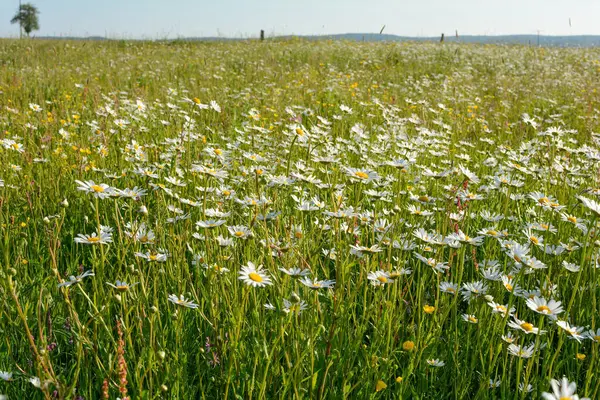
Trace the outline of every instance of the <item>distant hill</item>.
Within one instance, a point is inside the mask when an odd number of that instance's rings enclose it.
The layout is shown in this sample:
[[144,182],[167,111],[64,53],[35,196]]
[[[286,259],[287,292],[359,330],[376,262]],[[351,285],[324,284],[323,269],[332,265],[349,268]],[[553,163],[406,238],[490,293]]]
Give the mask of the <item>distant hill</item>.
[[[526,34],[520,35],[503,35],[495,36],[473,35],[456,36],[448,33],[443,41],[448,42],[490,44],[512,44],[533,45],[563,47],[591,47],[600,46],[600,35],[578,35],[568,36],[530,35]],[[434,37],[419,37],[401,36],[389,34],[365,33],[346,33],[344,34],[322,35],[293,35],[269,37],[265,40],[276,40],[296,38],[308,40],[337,40],[379,42],[440,42],[440,36]],[[224,41],[247,40],[256,40],[256,38],[198,37],[184,37],[175,39],[159,40],[157,41]],[[45,37],[37,37],[37,39],[87,40],[122,40],[97,36],[87,37],[60,37],[49,36]]]

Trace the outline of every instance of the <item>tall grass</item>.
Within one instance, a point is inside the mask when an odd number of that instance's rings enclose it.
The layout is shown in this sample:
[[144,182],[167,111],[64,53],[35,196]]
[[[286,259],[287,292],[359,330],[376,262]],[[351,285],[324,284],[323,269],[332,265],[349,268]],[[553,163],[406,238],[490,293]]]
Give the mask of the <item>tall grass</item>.
[[[0,387],[9,398],[208,398],[328,398],[511,399],[538,398],[551,390],[550,380],[566,376],[582,397],[599,398],[598,323],[597,213],[594,203],[583,202],[598,197],[599,49],[550,49],[515,46],[499,46],[282,41],[215,43],[0,41],[0,183],[1,324],[0,369],[13,374]],[[528,306],[527,299],[555,299],[563,308],[554,318]],[[105,235],[110,227],[110,243],[76,243],[78,235]],[[509,340],[532,351],[529,359],[509,352]],[[557,320],[581,328],[581,339],[558,326]],[[252,278],[238,279],[250,262],[260,268]],[[330,288],[307,287],[308,280],[333,280]],[[306,281],[280,271],[302,269]],[[223,220],[206,229],[196,222]],[[491,301],[513,312],[496,313]],[[93,181],[85,192],[76,181]],[[130,197],[120,190],[138,187]]]

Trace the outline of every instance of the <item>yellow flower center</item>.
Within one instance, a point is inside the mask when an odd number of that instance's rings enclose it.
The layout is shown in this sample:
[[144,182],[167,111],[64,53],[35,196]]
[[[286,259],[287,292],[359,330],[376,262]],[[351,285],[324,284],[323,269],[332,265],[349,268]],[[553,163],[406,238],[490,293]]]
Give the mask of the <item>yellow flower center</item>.
[[220,149],[214,149],[214,153],[217,155],[221,155],[222,154],[222,150]]
[[152,261],[156,261],[158,257],[158,255],[156,254],[151,254],[150,256],[149,254],[149,259]]
[[300,136],[303,136],[304,135],[304,131],[300,128],[296,128],[295,132]]
[[543,197],[539,199],[538,202],[543,205],[544,204],[548,204],[550,201],[547,197]]
[[379,276],[378,275],[377,280],[382,283],[387,283],[388,281],[388,279],[384,276]]
[[473,323],[477,323],[478,321],[475,317],[471,316],[470,317],[469,315],[468,320]]
[[532,243],[536,245],[540,244],[539,243],[539,239],[534,236],[530,236],[529,238]]
[[429,202],[429,197],[425,195],[424,196],[420,196],[418,199],[419,201],[424,202]]
[[597,335],[593,336],[594,341],[599,342],[600,342],[600,335]]
[[230,196],[231,192],[228,190],[224,190],[223,193],[224,196]]
[[98,185],[92,185],[91,187],[93,191],[97,193],[101,193],[105,191],[105,190],[102,186]]
[[291,305],[289,308],[289,311],[292,312],[299,312],[300,310],[300,305],[296,304],[295,305]]
[[248,274],[248,276],[252,281],[260,283],[264,280],[263,279],[259,274],[255,272],[252,272]]
[[88,242],[93,243],[99,242],[100,241],[100,237],[89,237],[88,240]]
[[142,236],[139,240],[140,242],[145,243],[149,241],[148,237],[146,235]]
[[492,236],[496,236],[498,233],[497,231],[493,230],[488,230],[487,233]]
[[302,238],[303,236],[302,232],[298,231],[297,230],[294,234],[294,236],[298,239]]
[[522,328],[527,332],[532,332],[534,327],[533,326],[531,323],[525,322],[520,325],[521,329]]
[[242,237],[244,234],[245,233],[241,231],[237,231],[233,234],[237,237]]
[[540,305],[542,306],[537,307],[537,311],[542,313],[546,313],[550,312],[550,311],[549,307],[545,305]]
[[356,176],[361,179],[368,179],[369,177],[370,176],[366,173],[361,171],[357,171],[356,173],[355,171],[355,176]]
[[574,216],[571,216],[567,217],[567,220],[572,223],[575,224],[577,223],[577,218]]
[[414,349],[415,345],[413,341],[405,341],[402,346],[404,351],[410,351]]

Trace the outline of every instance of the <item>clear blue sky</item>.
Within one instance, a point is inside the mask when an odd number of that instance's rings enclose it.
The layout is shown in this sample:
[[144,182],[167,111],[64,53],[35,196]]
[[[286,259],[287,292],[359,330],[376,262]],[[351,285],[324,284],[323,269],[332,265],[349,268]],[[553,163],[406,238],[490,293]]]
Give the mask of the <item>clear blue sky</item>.
[[[339,0],[107,0],[31,0],[40,10],[41,29],[36,35],[77,36],[108,36],[114,38],[139,38],[154,39],[184,36],[212,36],[245,37],[256,36],[261,28],[268,34],[323,34],[357,32],[378,32],[385,23],[385,33],[412,36],[437,36],[442,32],[452,35],[457,28],[459,34],[533,34],[539,31],[546,35],[600,34],[600,0]],[[0,37],[18,37],[18,26],[10,24],[9,20],[18,8],[18,0],[0,0]]]

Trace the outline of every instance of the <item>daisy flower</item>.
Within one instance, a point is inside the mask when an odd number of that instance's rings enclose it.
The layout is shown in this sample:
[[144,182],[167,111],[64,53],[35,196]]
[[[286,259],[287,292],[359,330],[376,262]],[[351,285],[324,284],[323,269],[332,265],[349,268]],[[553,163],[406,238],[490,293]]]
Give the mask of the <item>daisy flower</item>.
[[508,322],[508,326],[514,329],[516,329],[526,333],[527,334],[542,334],[546,332],[542,330],[541,330],[530,323],[519,319],[515,317],[512,318],[515,320]]
[[129,290],[132,287],[139,283],[138,282],[131,284],[129,284],[123,281],[116,280],[115,284],[110,283],[106,281],[107,285],[108,285],[120,292],[124,292]]
[[443,367],[445,364],[445,362],[438,359],[427,359],[427,361],[428,365],[436,367]]
[[255,264],[249,261],[247,266],[243,266],[239,273],[239,279],[243,281],[248,285],[255,287],[263,287],[272,284],[271,278],[266,274],[265,270],[262,269],[262,265],[257,267],[256,268]]
[[114,190],[109,185],[105,184],[97,184],[93,181],[81,181],[77,180],[75,181],[78,185],[77,190],[83,191],[87,193],[91,193],[95,197],[102,199],[108,198],[113,195]]
[[600,343],[600,328],[595,331],[593,330],[589,330],[586,334],[587,337],[597,343]]
[[138,252],[134,253],[135,256],[138,257],[142,258],[148,261],[155,262],[164,262],[168,259],[168,255],[167,253],[163,253],[151,251],[149,251],[144,253]]
[[0,371],[0,379],[4,380],[5,381],[11,381],[14,373],[5,371]]
[[231,235],[236,238],[241,239],[246,239],[252,236],[252,233],[250,229],[244,226],[238,225],[240,226],[228,226],[228,230]]
[[474,324],[478,324],[478,320],[475,315],[471,314],[463,314],[462,317],[462,319],[466,322]]
[[90,235],[82,234],[78,234],[74,241],[81,244],[93,244],[91,245],[100,244],[107,244],[112,242],[112,236],[110,232],[101,231],[100,236],[95,233]]
[[580,268],[581,268],[580,265],[574,264],[575,263],[570,263],[565,260],[563,260],[562,264],[565,269],[570,272],[577,273],[575,272],[579,272]]
[[89,276],[93,276],[95,275],[93,271],[89,270],[77,276],[70,275],[69,280],[68,280],[58,284],[58,287],[69,287],[76,284],[80,283],[83,279],[84,278]]
[[562,312],[563,308],[561,302],[553,300],[548,301],[540,297],[535,296],[527,300],[526,305],[532,310],[538,313],[550,316],[551,318],[556,319],[556,316]]
[[210,219],[212,220],[200,221],[196,222],[197,227],[206,229],[209,228],[214,228],[224,224],[227,220],[216,220]]
[[583,332],[584,328],[582,327],[571,326],[567,321],[557,321],[556,324],[561,328],[568,334],[570,338],[578,341],[579,343],[583,339],[586,337],[580,334]]
[[512,344],[510,344],[508,348],[508,351],[511,355],[523,358],[529,358],[533,355],[534,351],[535,344],[531,344],[529,347]]
[[389,273],[388,273],[384,271],[378,270],[379,271],[369,272],[367,277],[371,282],[372,285],[377,286],[382,286],[386,284],[392,283],[393,281],[390,277]]
[[[299,314],[303,311],[307,309],[307,307],[308,307],[306,302],[302,300],[298,301],[292,301],[285,299],[283,301],[284,305],[283,310],[286,313],[294,313]],[[299,298],[297,299],[292,299],[295,300],[299,300]]]
[[170,294],[168,298],[169,301],[177,305],[185,307],[195,309],[199,306],[190,300],[186,300],[183,295],[178,296],[174,294]]
[[511,306],[510,311],[506,305],[499,304],[494,302],[495,301],[491,301],[487,303],[492,309],[492,312],[500,314],[503,317],[505,317],[507,313],[511,315],[515,312],[515,308]]
[[369,170],[358,169],[346,167],[345,170],[347,176],[356,181],[366,182],[366,183],[370,182],[374,180],[379,180],[380,178],[377,172]]
[[582,196],[577,196],[577,200],[578,198],[584,206],[596,214],[596,215],[600,215],[600,203],[597,202],[591,199],[588,199]]
[[448,294],[456,295],[458,290],[458,285],[450,282],[441,282],[439,286],[440,290],[445,293],[450,293]]
[[576,393],[576,382],[571,382],[564,376],[560,381],[555,379],[551,380],[552,393],[544,392],[542,393],[542,397],[546,400],[589,400],[589,398],[580,398]]
[[287,269],[283,268],[279,268],[279,270],[287,275],[294,277],[302,277],[306,276],[310,274],[310,270],[306,269],[302,269],[297,267]]
[[335,284],[335,280],[322,280],[320,281],[316,279],[311,279],[307,277],[304,277],[299,281],[303,284],[308,287],[312,289],[332,288]]

